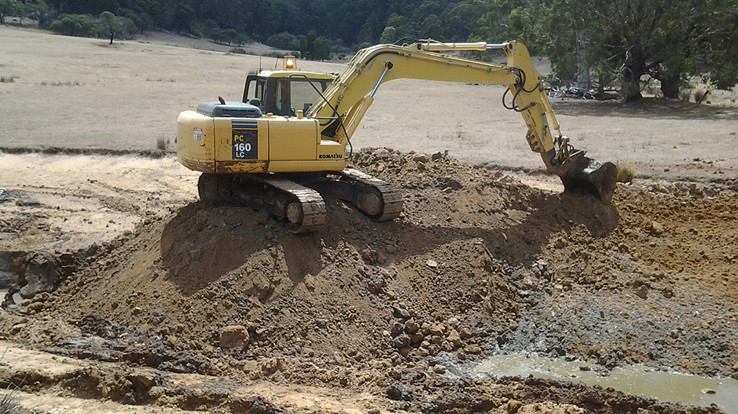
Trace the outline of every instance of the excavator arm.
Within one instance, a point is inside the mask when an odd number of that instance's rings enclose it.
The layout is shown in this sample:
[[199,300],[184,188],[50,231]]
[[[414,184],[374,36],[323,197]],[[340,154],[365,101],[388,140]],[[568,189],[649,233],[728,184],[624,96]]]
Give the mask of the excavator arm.
[[[508,86],[507,99],[503,98],[503,106],[521,114],[528,128],[526,139],[532,151],[539,152],[548,171],[559,176],[562,180],[567,192],[581,192],[594,193],[607,203],[611,200],[616,184],[616,166],[610,162],[602,164],[585,156],[584,151],[574,149],[567,138],[561,134],[560,128],[543,87],[541,77],[534,67],[526,47],[521,43],[513,41],[500,44],[474,43],[443,43],[430,40],[405,46],[391,45],[377,45],[359,51],[324,93],[319,101],[312,105],[305,115],[319,120],[322,138],[332,140],[346,145],[374,100],[374,96],[381,84],[396,79],[414,79],[499,85]],[[468,50],[484,51],[492,49],[502,50],[507,56],[507,66],[449,56],[437,52]]]

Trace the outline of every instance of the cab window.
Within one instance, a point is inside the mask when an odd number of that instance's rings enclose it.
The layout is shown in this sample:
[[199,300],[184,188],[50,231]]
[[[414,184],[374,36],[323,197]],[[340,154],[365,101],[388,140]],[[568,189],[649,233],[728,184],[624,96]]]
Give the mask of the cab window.
[[[278,81],[276,91],[275,104],[276,114],[287,116],[295,116],[297,110],[307,111],[313,103],[317,101],[320,96],[307,79],[293,78],[283,78]],[[327,88],[329,81],[323,80],[312,80],[313,84],[322,92]]]

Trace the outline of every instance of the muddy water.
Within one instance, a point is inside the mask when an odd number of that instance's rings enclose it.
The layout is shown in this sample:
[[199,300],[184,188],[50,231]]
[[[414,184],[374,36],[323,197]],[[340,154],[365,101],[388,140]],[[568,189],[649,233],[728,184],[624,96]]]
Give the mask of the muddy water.
[[738,380],[727,378],[708,378],[671,372],[660,371],[640,365],[614,368],[609,374],[600,367],[580,361],[569,362],[562,359],[553,359],[521,355],[498,355],[481,363],[475,370],[497,377],[512,376],[526,377],[530,375],[539,378],[570,381],[613,388],[627,394],[655,398],[661,401],[704,406],[715,404],[728,413],[738,414]]

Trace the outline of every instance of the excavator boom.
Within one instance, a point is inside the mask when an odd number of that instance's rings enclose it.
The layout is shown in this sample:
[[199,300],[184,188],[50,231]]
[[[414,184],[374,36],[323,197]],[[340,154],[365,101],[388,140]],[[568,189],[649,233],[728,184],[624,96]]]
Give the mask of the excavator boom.
[[[539,153],[548,171],[561,177],[567,192],[593,193],[607,203],[612,199],[616,184],[616,166],[611,163],[599,163],[585,156],[585,152],[572,147],[567,137],[563,136],[542,84],[542,77],[535,68],[526,47],[521,43],[514,41],[496,44],[479,43],[444,43],[430,40],[404,46],[390,45],[377,45],[359,51],[319,100],[311,107],[306,116],[331,121],[323,123],[321,133],[325,138],[345,143],[354,131],[369,108],[380,85],[391,80],[405,78],[508,86],[511,104],[503,103],[506,108],[521,114],[528,128],[526,139],[532,151]],[[503,51],[507,57],[507,66],[449,56],[437,52],[443,51],[484,51],[494,49]]]

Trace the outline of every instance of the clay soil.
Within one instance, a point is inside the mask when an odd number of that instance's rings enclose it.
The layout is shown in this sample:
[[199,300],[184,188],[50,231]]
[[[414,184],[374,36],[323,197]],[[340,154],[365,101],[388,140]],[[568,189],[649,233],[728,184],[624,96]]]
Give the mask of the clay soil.
[[[348,204],[326,196],[327,224],[318,233],[296,236],[271,216],[249,209],[199,202],[196,192],[197,175],[178,165],[172,138],[177,113],[220,94],[236,101],[245,74],[260,58],[229,55],[202,42],[147,39],[108,47],[101,41],[54,36],[34,30],[0,27],[2,60],[0,74],[19,77],[0,85],[0,145],[0,272],[9,288],[0,317],[0,380],[11,388],[19,405],[36,412],[290,412],[555,413],[715,412],[719,409],[678,406],[567,381],[488,377],[473,370],[485,357],[499,353],[527,353],[592,361],[604,375],[615,367],[634,363],[707,376],[738,377],[738,182],[738,112],[726,94],[709,106],[657,100],[636,104],[559,101],[553,104],[560,121],[594,158],[631,164],[639,175],[633,184],[619,185],[611,206],[589,196],[561,194],[559,182],[540,174],[539,159],[525,147],[523,121],[500,109],[501,88],[400,81],[385,86],[355,139],[354,166],[400,187],[405,212],[393,222],[374,223]],[[306,62],[306,70],[337,71],[341,64]],[[166,150],[155,150],[156,140],[170,140]]]

